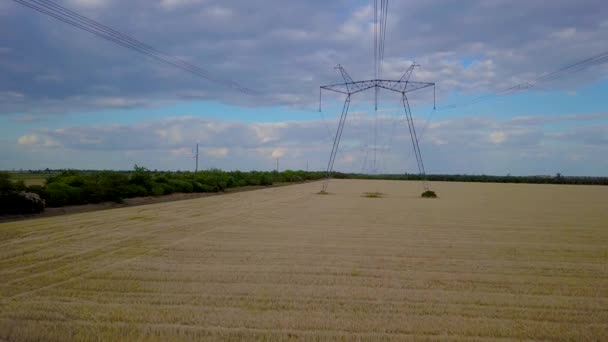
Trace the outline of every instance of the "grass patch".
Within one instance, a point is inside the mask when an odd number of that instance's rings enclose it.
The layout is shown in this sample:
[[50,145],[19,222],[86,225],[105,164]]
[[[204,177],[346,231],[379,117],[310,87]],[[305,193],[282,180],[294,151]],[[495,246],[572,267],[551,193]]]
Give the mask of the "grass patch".
[[384,197],[385,194],[380,192],[365,192],[363,196],[363,197],[372,198],[380,198]]
[[329,195],[329,192],[322,190],[317,193],[319,195]]

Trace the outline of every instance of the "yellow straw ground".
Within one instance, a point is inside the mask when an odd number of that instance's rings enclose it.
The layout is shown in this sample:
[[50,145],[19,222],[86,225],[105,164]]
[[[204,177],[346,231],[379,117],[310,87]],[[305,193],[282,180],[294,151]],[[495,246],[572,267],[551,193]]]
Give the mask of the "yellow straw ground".
[[[321,182],[182,201],[0,224],[0,340],[95,340],[306,339],[442,339],[458,340],[497,339],[608,340],[608,187],[461,183],[432,183],[440,199],[420,199],[421,183],[408,182],[335,180],[330,183],[330,196],[317,196]],[[382,199],[371,200],[360,194],[368,192],[383,193]]]

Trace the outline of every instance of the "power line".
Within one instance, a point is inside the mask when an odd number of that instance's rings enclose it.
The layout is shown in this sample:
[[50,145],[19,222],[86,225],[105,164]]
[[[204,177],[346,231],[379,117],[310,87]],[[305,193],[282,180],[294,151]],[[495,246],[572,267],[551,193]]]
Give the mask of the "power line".
[[596,66],[608,63],[608,51],[590,57],[570,64],[562,67],[556,70],[539,76],[528,82],[521,83],[502,89],[497,90],[481,96],[459,103],[450,104],[440,107],[440,110],[449,110],[469,105],[487,100],[499,96],[506,96],[521,92],[527,91],[535,87],[540,83],[550,82],[572,74],[581,72]]
[[202,68],[170,55],[136,39],[111,28],[98,22],[86,17],[48,0],[12,0],[18,3],[70,25],[127,48],[152,58],[162,63],[176,67],[182,70],[216,83],[235,89],[240,92],[252,95],[257,93],[256,92],[237,83],[237,82],[220,77]]

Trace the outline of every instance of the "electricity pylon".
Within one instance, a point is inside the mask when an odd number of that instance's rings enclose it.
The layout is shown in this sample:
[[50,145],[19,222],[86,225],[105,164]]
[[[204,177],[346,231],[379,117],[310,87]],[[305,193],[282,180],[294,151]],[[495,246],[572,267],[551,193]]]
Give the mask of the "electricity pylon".
[[419,172],[422,179],[425,191],[429,190],[426,179],[426,175],[415,128],[407,95],[406,94],[411,92],[429,87],[433,87],[434,106],[435,108],[435,83],[410,81],[410,78],[415,68],[420,65],[414,63],[410,66],[399,80],[371,79],[373,80],[354,81],[341,65],[336,66],[345,82],[343,83],[321,86],[319,93],[319,110],[321,110],[321,95],[323,90],[326,90],[339,93],[346,95],[337,130],[334,139],[332,148],[327,166],[327,176],[323,184],[322,192],[326,191],[330,180],[344,127],[350,106],[351,96],[373,88],[376,94],[375,99],[375,108],[377,111],[378,105],[378,89],[384,89],[399,93],[401,94],[402,102],[416,159]]

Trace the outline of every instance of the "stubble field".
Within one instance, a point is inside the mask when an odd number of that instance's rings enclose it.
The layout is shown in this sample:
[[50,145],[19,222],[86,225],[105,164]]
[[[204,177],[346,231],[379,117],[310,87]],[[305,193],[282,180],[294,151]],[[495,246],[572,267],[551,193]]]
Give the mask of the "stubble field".
[[[420,199],[421,186],[418,182],[335,180],[330,185],[330,195],[317,195],[319,182],[174,202],[0,224],[0,340],[102,340],[299,339],[449,339],[454,340],[497,339],[608,340],[608,187],[461,183],[434,183],[439,199]],[[364,192],[384,192],[383,198],[365,198]]]

